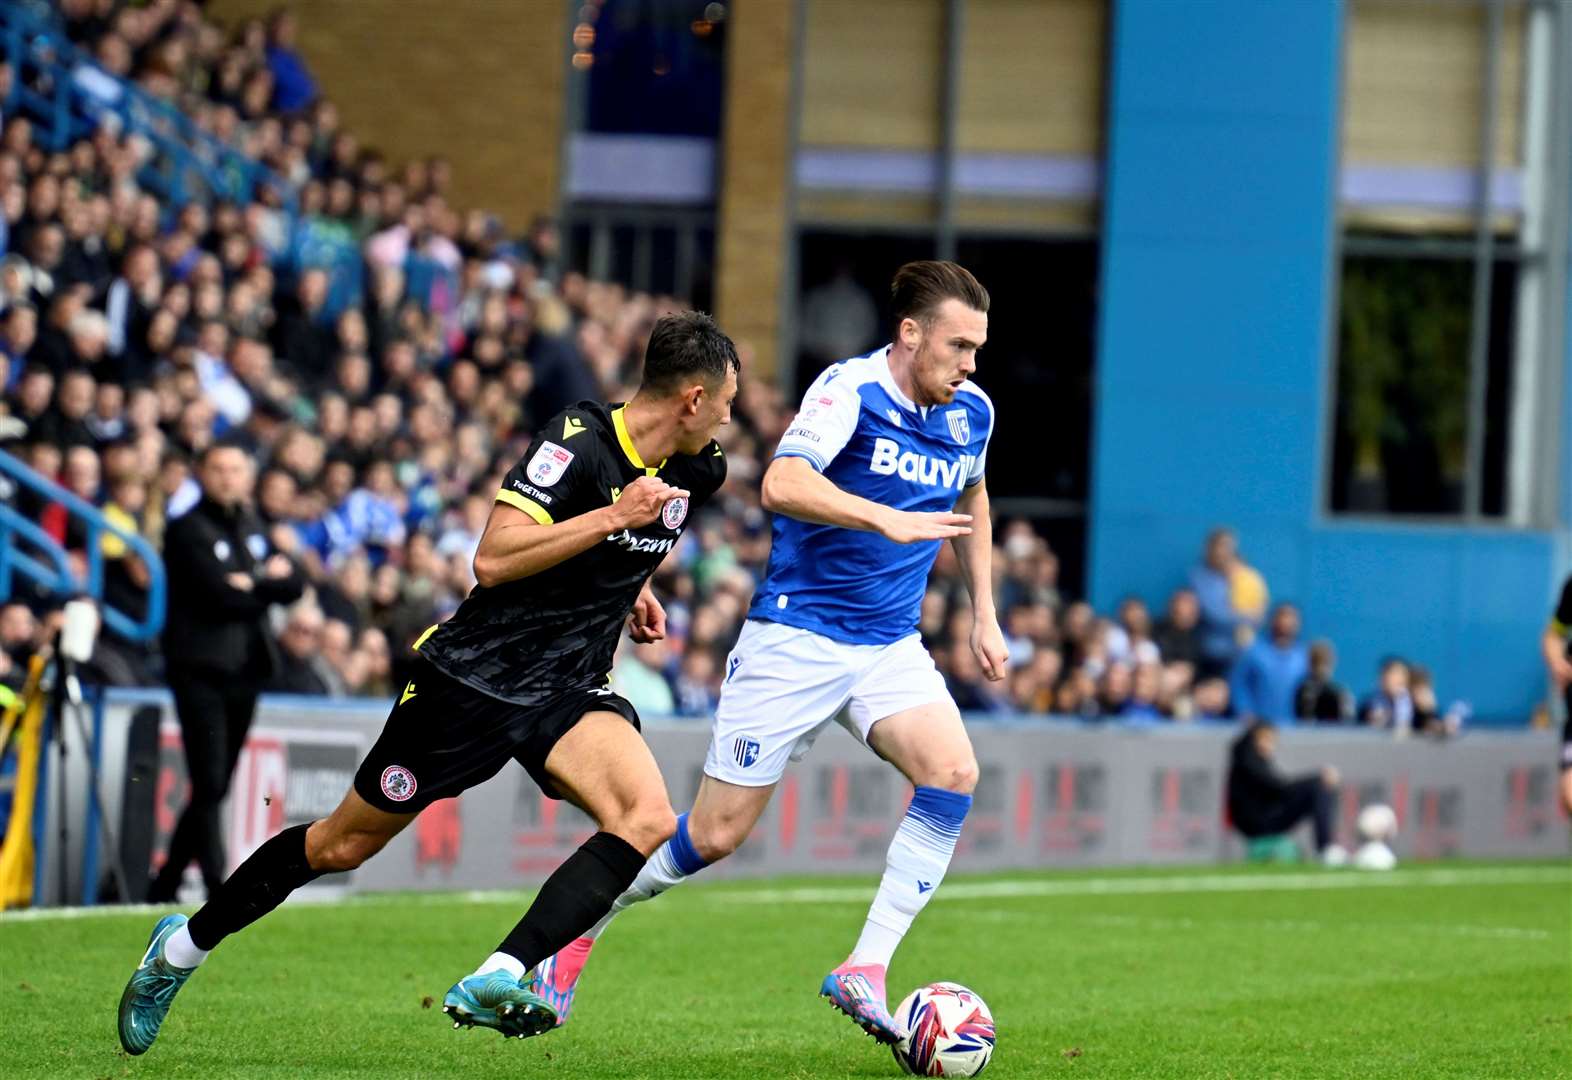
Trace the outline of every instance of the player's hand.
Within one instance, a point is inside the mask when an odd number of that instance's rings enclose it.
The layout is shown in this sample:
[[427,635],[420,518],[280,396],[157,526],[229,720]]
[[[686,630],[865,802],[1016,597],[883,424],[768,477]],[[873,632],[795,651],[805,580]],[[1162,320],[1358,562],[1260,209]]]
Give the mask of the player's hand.
[[901,544],[935,540],[943,540],[971,534],[971,515],[949,512],[913,512],[892,510],[881,525],[879,532],[889,540]]
[[1550,675],[1558,691],[1565,691],[1568,685],[1572,685],[1572,661],[1568,661],[1565,657],[1557,657],[1550,667]]
[[613,508],[617,511],[619,526],[627,528],[634,528],[650,524],[656,520],[669,500],[679,497],[687,498],[690,494],[687,490],[673,487],[657,477],[644,476],[637,479],[625,488]]
[[293,565],[285,555],[276,553],[270,556],[264,565],[266,576],[273,579],[281,579],[289,577],[293,571]]
[[227,574],[225,580],[230,586],[238,591],[250,593],[254,587],[254,581],[248,574],[237,572]]
[[997,619],[991,616],[974,617],[970,640],[971,648],[983,672],[990,681],[999,681],[1007,677],[1008,649]]
[[643,644],[664,639],[666,626],[666,615],[662,606],[647,585],[641,592],[633,607],[629,620],[630,636],[634,642]]

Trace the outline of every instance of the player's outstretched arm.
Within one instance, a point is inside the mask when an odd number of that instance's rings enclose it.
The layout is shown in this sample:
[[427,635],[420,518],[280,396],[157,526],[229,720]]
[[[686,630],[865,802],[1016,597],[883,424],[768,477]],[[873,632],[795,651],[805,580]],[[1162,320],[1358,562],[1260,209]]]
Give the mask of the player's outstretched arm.
[[559,522],[540,524],[524,512],[503,502],[494,504],[473,562],[476,579],[481,586],[489,587],[537,574],[585,551],[620,529],[641,527],[655,521],[668,499],[690,495],[686,490],[675,488],[656,477],[640,477],[626,488],[616,503]]
[[1005,677],[1008,659],[1008,650],[997,617],[993,591],[992,557],[993,551],[991,516],[988,495],[983,481],[979,481],[963,489],[954,509],[972,518],[970,533],[954,537],[951,541],[962,569],[972,601],[974,619],[970,645],[984,673],[990,680],[997,681]]
[[897,543],[951,539],[971,533],[971,518],[965,514],[946,512],[915,512],[901,511],[844,491],[820,473],[804,457],[784,456],[773,460],[762,479],[761,500],[765,509],[800,520],[878,533]]

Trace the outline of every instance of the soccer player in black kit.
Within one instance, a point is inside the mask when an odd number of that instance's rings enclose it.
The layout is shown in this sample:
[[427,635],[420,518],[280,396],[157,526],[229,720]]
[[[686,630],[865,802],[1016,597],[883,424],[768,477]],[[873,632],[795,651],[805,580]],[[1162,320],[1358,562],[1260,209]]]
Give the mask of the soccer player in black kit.
[[1558,602],[1542,640],[1542,653],[1552,682],[1563,695],[1566,711],[1562,734],[1560,785],[1560,795],[1563,807],[1572,815],[1572,646],[1568,643],[1572,635],[1572,576],[1563,585]]
[[651,333],[639,392],[625,405],[578,404],[549,420],[499,490],[474,561],[477,586],[451,618],[418,641],[419,663],[340,806],[328,818],[286,829],[259,847],[192,918],[172,914],[160,920],[119,1004],[119,1032],[124,1049],[136,1055],[151,1047],[176,992],[218,943],[273,910],[295,889],[326,873],[351,870],[375,854],[431,802],[456,795],[492,777],[512,759],[522,765],[548,796],[567,799],[593,817],[600,829],[550,876],[521,920],[474,973],[454,984],[443,1004],[454,1025],[482,1025],[522,1038],[554,1027],[555,1012],[523,983],[528,971],[599,921],[677,824],[662,776],[640,733],[635,709],[606,685],[624,622],[638,641],[663,637],[665,614],[646,583],[696,511],[725,481],[726,462],[713,435],[729,418],[740,364],[734,345],[706,314],[688,313],[661,318]]

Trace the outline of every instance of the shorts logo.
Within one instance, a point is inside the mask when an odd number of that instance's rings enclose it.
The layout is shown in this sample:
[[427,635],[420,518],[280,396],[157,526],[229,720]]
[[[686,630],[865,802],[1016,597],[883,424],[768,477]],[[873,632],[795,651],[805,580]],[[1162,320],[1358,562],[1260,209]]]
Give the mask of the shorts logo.
[[965,445],[970,439],[969,419],[965,409],[954,409],[946,412],[945,416],[951,435],[958,444]]
[[662,510],[662,520],[667,528],[675,530],[679,528],[685,520],[688,510],[688,499],[680,495],[667,501]]
[[755,739],[744,736],[737,738],[734,745],[734,757],[738,765],[745,769],[752,766],[758,759],[760,754],[760,743]]
[[550,441],[544,441],[532,458],[527,469],[527,475],[530,481],[540,487],[550,487],[562,477],[575,454]]
[[412,798],[417,789],[417,782],[410,770],[398,765],[391,765],[382,772],[380,784],[383,794],[390,800],[396,802],[404,802]]
[[723,681],[729,683],[736,672],[741,662],[741,658],[737,656],[733,656],[728,660],[726,676]]

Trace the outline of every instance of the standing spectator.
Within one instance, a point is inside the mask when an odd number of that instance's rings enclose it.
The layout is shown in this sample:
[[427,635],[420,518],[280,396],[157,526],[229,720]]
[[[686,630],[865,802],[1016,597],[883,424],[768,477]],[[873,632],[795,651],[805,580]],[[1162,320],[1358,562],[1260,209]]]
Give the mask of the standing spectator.
[[325,308],[329,282],[325,271],[313,268],[301,272],[293,298],[282,305],[274,330],[273,348],[280,366],[313,384],[327,381],[331,373],[337,333],[326,322]]
[[1268,640],[1258,641],[1245,652],[1236,665],[1230,681],[1234,705],[1238,715],[1291,723],[1295,717],[1295,693],[1309,671],[1308,652],[1298,639],[1301,623],[1299,611],[1293,604],[1282,603],[1273,612]]
[[1190,665],[1192,673],[1199,665],[1201,658],[1199,623],[1200,609],[1196,594],[1191,588],[1180,588],[1170,596],[1165,615],[1157,621],[1153,633],[1153,639],[1165,663],[1170,665],[1181,663]]
[[1277,744],[1276,726],[1266,720],[1251,724],[1233,743],[1227,786],[1228,813],[1235,828],[1248,838],[1284,834],[1309,817],[1313,824],[1316,853],[1327,856],[1334,830],[1336,806],[1334,795],[1340,781],[1337,769],[1326,765],[1317,773],[1290,779],[1279,772],[1274,761]]
[[1401,735],[1412,731],[1414,720],[1414,704],[1410,689],[1410,672],[1407,663],[1400,658],[1388,657],[1381,665],[1378,689],[1361,704],[1359,718],[1361,723],[1367,726],[1390,729]]
[[1355,704],[1351,692],[1333,679],[1336,662],[1335,648],[1328,640],[1318,640],[1311,644],[1309,651],[1309,674],[1299,685],[1295,698],[1295,718],[1318,723],[1351,723],[1355,718]]
[[254,713],[258,691],[275,666],[274,646],[263,621],[270,604],[292,602],[301,595],[304,585],[287,557],[271,552],[263,526],[249,508],[254,478],[249,458],[236,446],[215,442],[202,455],[198,466],[202,495],[196,506],[169,526],[165,546],[169,601],[163,645],[191,782],[191,797],[171,839],[168,859],[149,890],[149,902],[172,902],[188,863],[197,861],[210,895],[223,882],[226,865],[219,812]]
[[294,113],[304,109],[316,101],[318,94],[317,85],[304,60],[296,49],[296,25],[293,16],[286,10],[280,9],[271,17],[268,28],[268,44],[266,48],[266,62],[273,79],[271,107],[280,113]]
[[814,371],[835,362],[860,355],[875,344],[880,329],[877,309],[869,291],[856,281],[849,262],[841,262],[829,280],[810,289],[804,296],[799,326],[801,346],[814,359]]
[[1206,541],[1203,562],[1192,570],[1190,583],[1201,609],[1200,630],[1201,675],[1227,675],[1243,649],[1249,646],[1265,612],[1266,590],[1260,575],[1242,561],[1238,554],[1236,536],[1231,529],[1219,528],[1211,532]]

